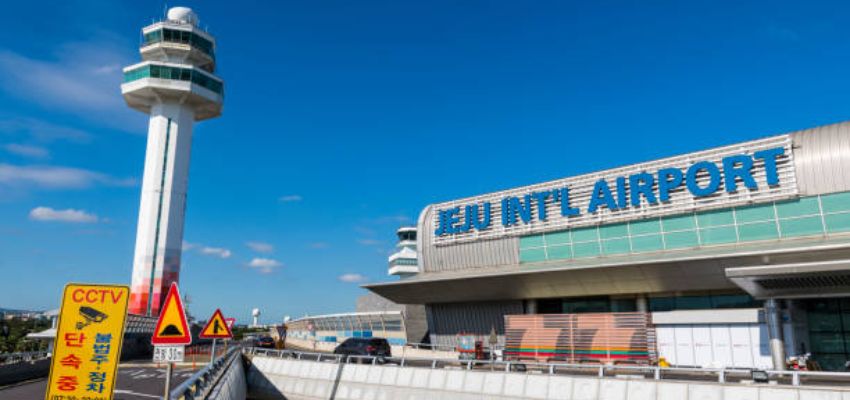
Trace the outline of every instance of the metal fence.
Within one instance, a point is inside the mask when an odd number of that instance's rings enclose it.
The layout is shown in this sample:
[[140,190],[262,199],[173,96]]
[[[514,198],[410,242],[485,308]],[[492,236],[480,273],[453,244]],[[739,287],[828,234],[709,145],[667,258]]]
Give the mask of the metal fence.
[[791,370],[787,371],[722,368],[692,368],[624,365],[583,364],[474,360],[416,357],[346,356],[334,354],[283,350],[276,350],[247,347],[242,349],[244,354],[322,362],[347,363],[362,363],[375,365],[394,364],[403,367],[413,367],[437,369],[449,369],[486,370],[522,373],[574,375],[603,377],[638,378],[661,380],[673,380],[727,383],[752,383],[758,375],[764,375],[772,384],[797,386],[808,385],[850,386],[850,373],[838,372],[804,371]]
[[8,353],[0,354],[0,365],[5,365],[14,364],[22,362],[29,362],[43,359],[51,357],[51,353],[44,351],[34,351],[32,352],[24,352]]
[[212,363],[208,365],[194,374],[188,379],[171,391],[170,398],[176,400],[204,399],[216,385],[227,370],[232,367],[233,362],[240,362],[240,358],[242,352],[240,346],[234,346],[228,350],[226,354],[218,358]]

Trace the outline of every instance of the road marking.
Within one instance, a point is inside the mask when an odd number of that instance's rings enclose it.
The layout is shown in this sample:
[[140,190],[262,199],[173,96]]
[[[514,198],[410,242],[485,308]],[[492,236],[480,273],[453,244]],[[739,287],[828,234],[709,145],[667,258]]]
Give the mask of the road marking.
[[160,399],[163,397],[161,396],[153,395],[142,393],[140,393],[128,390],[117,390],[118,389],[114,390],[115,395],[116,394],[124,394],[148,398]]

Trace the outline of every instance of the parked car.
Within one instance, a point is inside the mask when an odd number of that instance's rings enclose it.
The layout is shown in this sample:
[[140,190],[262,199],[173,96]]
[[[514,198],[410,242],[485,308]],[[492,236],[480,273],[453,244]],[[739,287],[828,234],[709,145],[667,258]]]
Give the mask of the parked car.
[[349,355],[360,356],[370,356],[377,357],[379,362],[383,363],[386,357],[391,357],[391,348],[387,340],[383,338],[349,338],[335,348],[334,354],[349,356]]
[[255,346],[261,348],[267,348],[274,349],[275,347],[275,343],[274,339],[269,336],[263,336],[258,338],[255,342]]

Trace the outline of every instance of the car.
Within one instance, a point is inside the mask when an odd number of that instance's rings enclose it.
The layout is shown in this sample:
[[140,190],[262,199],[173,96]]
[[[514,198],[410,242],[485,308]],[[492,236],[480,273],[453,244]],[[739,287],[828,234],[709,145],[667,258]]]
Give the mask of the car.
[[257,338],[255,342],[255,346],[261,348],[271,348],[271,349],[275,348],[275,343],[274,339],[269,336],[263,336],[258,338]]
[[378,362],[383,363],[387,357],[391,357],[391,348],[387,340],[383,338],[349,338],[335,348],[334,354],[348,356],[369,356],[376,357]]

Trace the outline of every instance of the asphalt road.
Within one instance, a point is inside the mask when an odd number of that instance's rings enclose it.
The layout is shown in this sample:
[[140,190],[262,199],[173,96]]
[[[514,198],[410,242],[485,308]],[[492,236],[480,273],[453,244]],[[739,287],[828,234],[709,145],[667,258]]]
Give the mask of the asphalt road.
[[[114,394],[114,399],[120,400],[162,399],[164,386],[165,367],[156,368],[155,365],[150,366],[135,366],[119,367],[117,386]],[[37,400],[45,398],[46,378],[13,386],[0,388],[0,399],[7,400]],[[172,379],[172,389],[190,377],[195,371],[190,368],[175,367]]]

